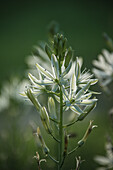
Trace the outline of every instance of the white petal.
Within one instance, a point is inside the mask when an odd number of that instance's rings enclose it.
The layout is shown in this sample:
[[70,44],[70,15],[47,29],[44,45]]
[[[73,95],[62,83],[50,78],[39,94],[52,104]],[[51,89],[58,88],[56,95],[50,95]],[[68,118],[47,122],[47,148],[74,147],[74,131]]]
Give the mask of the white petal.
[[57,78],[58,80],[59,76],[59,66],[56,56],[53,54],[52,53],[51,60],[51,65],[54,77],[55,78]]
[[76,92],[77,89],[76,80],[75,74],[73,74],[70,81],[70,96],[72,96],[73,98],[73,96]]
[[51,73],[38,64],[36,64],[36,66],[44,76],[48,76],[46,77],[51,80],[51,79],[55,79],[54,78]]
[[102,53],[103,53],[106,60],[110,65],[111,63],[110,52],[109,54],[108,50],[104,49],[103,48]]
[[97,101],[99,99],[91,99],[89,100],[84,100],[80,102],[77,102],[77,104],[84,105],[90,105]]
[[105,165],[104,166],[109,164],[110,162],[110,161],[107,157],[101,156],[96,156],[94,159],[95,161],[101,165]]
[[70,106],[70,109],[78,115],[78,116],[82,113],[84,112],[76,105],[73,106]]
[[68,73],[70,70],[72,65],[72,61],[71,60],[68,66],[61,75],[63,78],[67,73],[68,75]]
[[39,81],[37,78],[30,73],[28,73],[28,76],[30,80],[35,87],[42,88],[39,84],[37,84]]
[[54,95],[55,99],[59,102],[57,103],[60,103],[60,97],[56,96],[57,95]]
[[80,97],[86,93],[89,88],[91,83],[89,82],[76,94],[75,98],[76,100],[80,98]]
[[54,84],[52,88],[52,91],[55,92],[56,92],[58,88],[58,84]]

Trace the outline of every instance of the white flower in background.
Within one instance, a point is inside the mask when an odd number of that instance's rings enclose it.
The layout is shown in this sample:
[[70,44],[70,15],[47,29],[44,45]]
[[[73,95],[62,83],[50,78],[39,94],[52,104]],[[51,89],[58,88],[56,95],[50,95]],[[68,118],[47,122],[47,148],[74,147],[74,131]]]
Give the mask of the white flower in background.
[[113,146],[111,142],[112,141],[108,141],[105,146],[106,152],[106,156],[99,156],[99,155],[94,158],[95,161],[101,166],[103,166],[97,169],[98,170],[102,170],[100,169],[104,170],[111,169],[113,168]]
[[34,47],[33,49],[35,50],[33,51],[31,56],[30,54],[26,59],[25,61],[28,67],[27,71],[25,72],[29,73],[27,72],[31,72],[31,73],[36,75],[37,73],[35,68],[35,64],[37,63],[41,65],[43,62],[43,67],[48,70],[50,71],[50,66],[51,68],[49,61],[49,59],[44,49],[45,48],[45,44],[46,43],[43,42],[39,43],[39,45],[35,46]]
[[101,53],[98,57],[98,60],[94,60],[93,63],[93,65],[97,68],[93,68],[93,72],[95,75],[99,80],[101,86],[103,87],[107,87],[113,80],[113,52],[108,52],[108,51],[104,49],[103,51],[102,49],[102,55]]
[[4,82],[4,84],[2,85],[0,97],[0,111],[4,111],[3,110],[8,108],[8,106],[9,108],[12,100],[17,101],[22,101],[22,99],[20,95],[19,94],[21,90],[22,92],[24,88],[25,90],[26,85],[30,84],[29,83],[28,80],[22,80],[22,81],[17,77],[13,77],[8,81]]

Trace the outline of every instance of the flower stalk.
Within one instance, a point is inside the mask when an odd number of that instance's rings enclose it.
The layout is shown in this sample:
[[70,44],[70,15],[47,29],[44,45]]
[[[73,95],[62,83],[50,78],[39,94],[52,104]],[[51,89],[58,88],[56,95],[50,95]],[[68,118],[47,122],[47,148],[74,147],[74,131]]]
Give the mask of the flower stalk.
[[[73,51],[71,47],[67,45],[67,39],[62,35],[58,34],[54,36],[52,41],[50,45],[46,45],[44,50],[43,50],[42,54],[36,53],[45,60],[44,56],[47,56],[49,63],[50,64],[46,63],[46,68],[42,67],[41,62],[35,64],[38,72],[37,75],[32,75],[30,72],[28,75],[32,85],[23,93],[21,93],[23,96],[28,98],[36,108],[39,114],[44,128],[48,135],[49,135],[56,141],[57,141],[56,145],[58,145],[58,151],[57,155],[59,160],[51,156],[49,147],[45,145],[45,141],[42,136],[38,127],[37,131],[37,135],[41,143],[42,148],[44,153],[53,161],[57,164],[57,169],[62,170],[63,164],[64,166],[66,156],[69,155],[78,149],[80,147],[79,143],[72,151],[68,152],[68,148],[69,136],[66,132],[66,127],[73,125],[79,121],[83,121],[88,114],[95,108],[97,100],[96,98],[91,98],[94,93],[96,92],[90,91],[90,86],[96,84],[98,80],[97,79],[93,79],[93,75],[91,74],[85,69],[81,71],[82,64],[82,60],[80,60],[77,56],[75,61],[73,61]],[[66,110],[71,111],[70,116],[73,111],[74,117],[73,121],[69,121],[65,123],[63,117]],[[45,103],[43,107],[39,97],[42,93],[45,94],[49,94],[48,103]],[[53,126],[55,125],[57,132],[57,138]],[[83,139],[84,140],[88,137],[89,130]],[[57,101],[59,104],[59,109],[56,109],[56,105]],[[91,128],[93,127],[91,122]],[[56,111],[59,110],[59,114],[58,111]]]
[[62,155],[63,149],[62,151],[63,139],[63,96],[61,86],[60,87],[60,117],[59,130],[60,146],[59,147],[59,165],[58,170],[62,169],[60,167],[62,160]]

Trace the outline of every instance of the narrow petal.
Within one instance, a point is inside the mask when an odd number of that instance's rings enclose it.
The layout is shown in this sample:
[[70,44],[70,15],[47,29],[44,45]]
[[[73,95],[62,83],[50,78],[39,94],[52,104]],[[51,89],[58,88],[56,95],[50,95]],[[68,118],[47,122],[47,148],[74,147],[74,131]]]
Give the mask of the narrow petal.
[[74,106],[70,106],[70,109],[78,115],[78,116],[84,112],[76,105],[72,105]]
[[45,76],[47,76],[47,78],[51,80],[52,79],[53,81],[54,78],[51,73],[38,64],[36,64],[37,69],[39,69],[41,73]]
[[58,84],[54,84],[52,87],[52,91],[55,92],[56,92],[58,88]]
[[79,99],[83,94],[84,96],[84,92],[85,94],[89,88],[91,83],[89,82],[76,94],[75,99]]
[[101,165],[105,166],[106,165],[110,164],[110,160],[106,157],[102,156],[96,156],[94,159],[95,161]]
[[91,99],[89,100],[84,100],[80,102],[76,102],[77,104],[82,105],[90,105],[97,101],[99,99]]
[[28,76],[30,80],[35,87],[42,88],[39,84],[37,84],[39,81],[37,78],[30,73],[28,73]]
[[73,98],[73,96],[76,92],[77,89],[76,80],[75,74],[73,74],[70,81],[70,96],[72,96]]
[[54,77],[55,78],[59,78],[59,66],[56,56],[53,54],[52,53],[51,60],[51,65]]
[[67,73],[68,75],[68,73],[70,70],[72,65],[72,61],[71,60],[68,66],[61,75],[63,78]]

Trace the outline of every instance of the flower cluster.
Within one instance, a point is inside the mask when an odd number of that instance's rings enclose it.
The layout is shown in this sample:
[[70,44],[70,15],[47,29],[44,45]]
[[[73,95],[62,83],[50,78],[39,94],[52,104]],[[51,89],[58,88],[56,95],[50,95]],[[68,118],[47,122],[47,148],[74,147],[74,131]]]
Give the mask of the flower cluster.
[[[60,50],[56,49],[56,46],[54,45],[55,51],[56,51],[60,51],[55,54],[51,52],[53,51],[47,46],[46,45],[46,50],[50,60],[51,66],[51,72],[46,69],[40,65],[41,64],[36,63],[36,67],[38,72],[38,78],[30,73],[29,72],[28,76],[32,84],[30,87],[32,92],[34,95],[36,97],[45,92],[49,93],[54,95],[55,99],[59,102],[60,102],[60,86],[61,86],[63,93],[63,102],[64,110],[66,110],[71,109],[79,120],[82,119],[82,116],[85,117],[89,111],[93,109],[96,104],[97,99],[95,98],[91,98],[93,94],[93,93],[90,89],[89,91],[90,86],[95,84],[96,82],[97,84],[97,79],[93,79],[93,74],[90,74],[89,70],[83,69],[85,70],[81,71],[81,64],[78,57],[77,56],[75,61],[72,60],[72,58],[73,52],[70,47],[68,49],[64,47],[64,50]],[[62,35],[61,35],[59,43],[62,44],[66,41],[65,37],[64,40]],[[60,58],[61,53],[63,53],[63,59]],[[56,38],[55,36],[54,44],[56,43]],[[22,94],[26,96],[26,93]],[[59,33],[58,35],[58,40],[59,38]],[[60,70],[60,66],[61,64],[61,68]],[[65,46],[65,44],[64,45],[61,46]],[[67,79],[68,76],[69,78]]]
[[[85,69],[82,72],[82,62],[78,57],[74,58],[74,54],[72,48],[67,45],[67,39],[62,35],[58,34],[54,36],[54,37],[50,45],[45,44],[45,50],[43,54],[48,57],[49,64],[41,62],[39,63],[36,62],[35,65],[37,70],[37,74],[27,73],[31,83],[25,92],[20,94],[28,98],[33,104],[36,108],[40,115],[41,120],[44,127],[47,133],[51,135],[59,144],[59,161],[55,160],[50,154],[48,148],[46,153],[52,160],[58,164],[60,170],[68,153],[67,146],[68,148],[68,134],[64,135],[64,131],[63,129],[73,124],[78,121],[82,121],[95,107],[98,100],[93,96],[96,92],[89,90],[91,86],[97,83],[98,80],[93,78],[93,74],[90,73],[90,71]],[[68,110],[74,113],[74,121],[65,124],[63,118],[63,113]],[[48,107],[42,106],[39,95],[44,94],[49,94],[48,103]],[[54,131],[51,125],[52,120],[55,124],[59,133],[58,137],[59,138],[55,137]],[[88,129],[86,134],[83,139],[85,143],[85,141],[90,132],[95,126],[93,126],[91,121]],[[37,134],[40,139],[42,146],[43,150],[45,150],[45,143],[38,130]],[[60,107],[56,110],[56,102],[58,102]],[[64,152],[62,148],[63,142],[64,144]],[[63,136],[65,136],[64,142],[63,141]],[[46,65],[46,68],[43,66]],[[69,152],[69,154],[71,153],[73,152]]]

